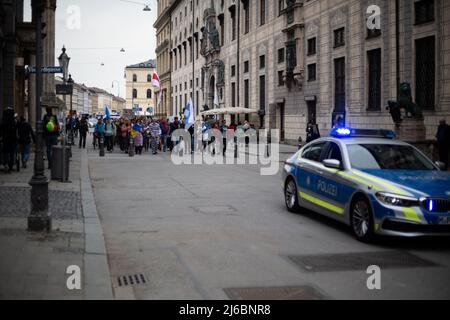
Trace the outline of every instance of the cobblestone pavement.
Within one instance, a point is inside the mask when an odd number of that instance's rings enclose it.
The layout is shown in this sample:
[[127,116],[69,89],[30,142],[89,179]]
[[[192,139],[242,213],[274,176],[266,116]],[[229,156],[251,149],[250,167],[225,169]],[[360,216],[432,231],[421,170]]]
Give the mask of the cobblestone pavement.
[[[31,189],[28,184],[33,172],[32,164],[26,169],[8,174],[0,173],[0,299],[83,299],[85,293],[83,289],[78,291],[69,291],[66,284],[68,277],[66,273],[67,267],[75,265],[84,270],[85,237],[82,205],[80,190],[80,151],[74,148],[70,171],[71,183],[50,182],[49,189],[49,211],[53,219],[53,231],[49,234],[27,232],[27,217],[30,211],[30,195]],[[46,176],[50,177],[50,172],[46,170]]]

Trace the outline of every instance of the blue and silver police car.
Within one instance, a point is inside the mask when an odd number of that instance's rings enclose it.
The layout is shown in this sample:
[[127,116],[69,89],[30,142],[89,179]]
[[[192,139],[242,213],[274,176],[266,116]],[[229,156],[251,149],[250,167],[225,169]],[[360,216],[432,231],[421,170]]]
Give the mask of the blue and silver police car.
[[377,235],[414,237],[428,235],[450,235],[450,173],[441,170],[442,164],[433,162],[420,151],[410,144],[396,140],[394,132],[386,130],[361,130],[345,128],[337,128],[332,130],[330,137],[320,139],[308,144],[292,157],[285,162],[283,173],[283,188],[287,209],[292,212],[297,212],[303,207],[349,225],[357,239],[364,242],[370,242]]

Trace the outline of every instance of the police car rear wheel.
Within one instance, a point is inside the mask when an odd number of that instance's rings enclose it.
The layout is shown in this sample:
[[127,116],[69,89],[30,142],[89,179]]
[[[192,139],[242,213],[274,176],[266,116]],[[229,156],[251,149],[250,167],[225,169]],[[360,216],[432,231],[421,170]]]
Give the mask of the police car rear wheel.
[[295,213],[299,211],[299,207],[297,193],[297,187],[295,182],[293,179],[289,179],[286,184],[285,189],[285,199],[286,205],[289,211]]
[[358,198],[354,203],[352,207],[352,229],[354,234],[358,240],[365,242],[370,242],[373,238],[374,235],[373,218],[370,206],[368,202],[363,198]]

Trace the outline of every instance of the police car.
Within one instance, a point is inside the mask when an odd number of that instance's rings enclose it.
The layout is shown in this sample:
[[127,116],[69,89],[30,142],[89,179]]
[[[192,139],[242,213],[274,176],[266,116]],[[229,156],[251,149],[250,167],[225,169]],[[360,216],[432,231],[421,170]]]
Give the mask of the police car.
[[442,163],[434,163],[420,151],[407,143],[395,140],[395,133],[387,130],[361,130],[345,128],[337,128],[332,130],[330,137],[320,139],[306,145],[296,154],[285,162],[283,173],[283,187],[286,205],[289,211],[297,212],[302,208],[306,208],[349,225],[356,238],[364,242],[370,242],[377,235],[414,237],[428,235],[450,235],[450,173],[441,171]]

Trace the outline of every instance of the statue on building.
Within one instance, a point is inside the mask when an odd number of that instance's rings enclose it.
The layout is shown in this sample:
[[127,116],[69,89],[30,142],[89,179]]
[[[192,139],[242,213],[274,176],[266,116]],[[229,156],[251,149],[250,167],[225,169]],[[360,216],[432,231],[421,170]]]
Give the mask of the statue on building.
[[402,122],[402,110],[404,110],[406,117],[410,119],[423,120],[423,114],[420,106],[413,102],[411,87],[409,83],[401,83],[399,90],[399,94],[398,101],[388,101],[388,105],[387,109],[389,110],[395,124],[398,125]]
[[212,47],[214,49],[218,49],[220,48],[220,44],[219,33],[217,29],[214,21],[210,21],[209,39]]

